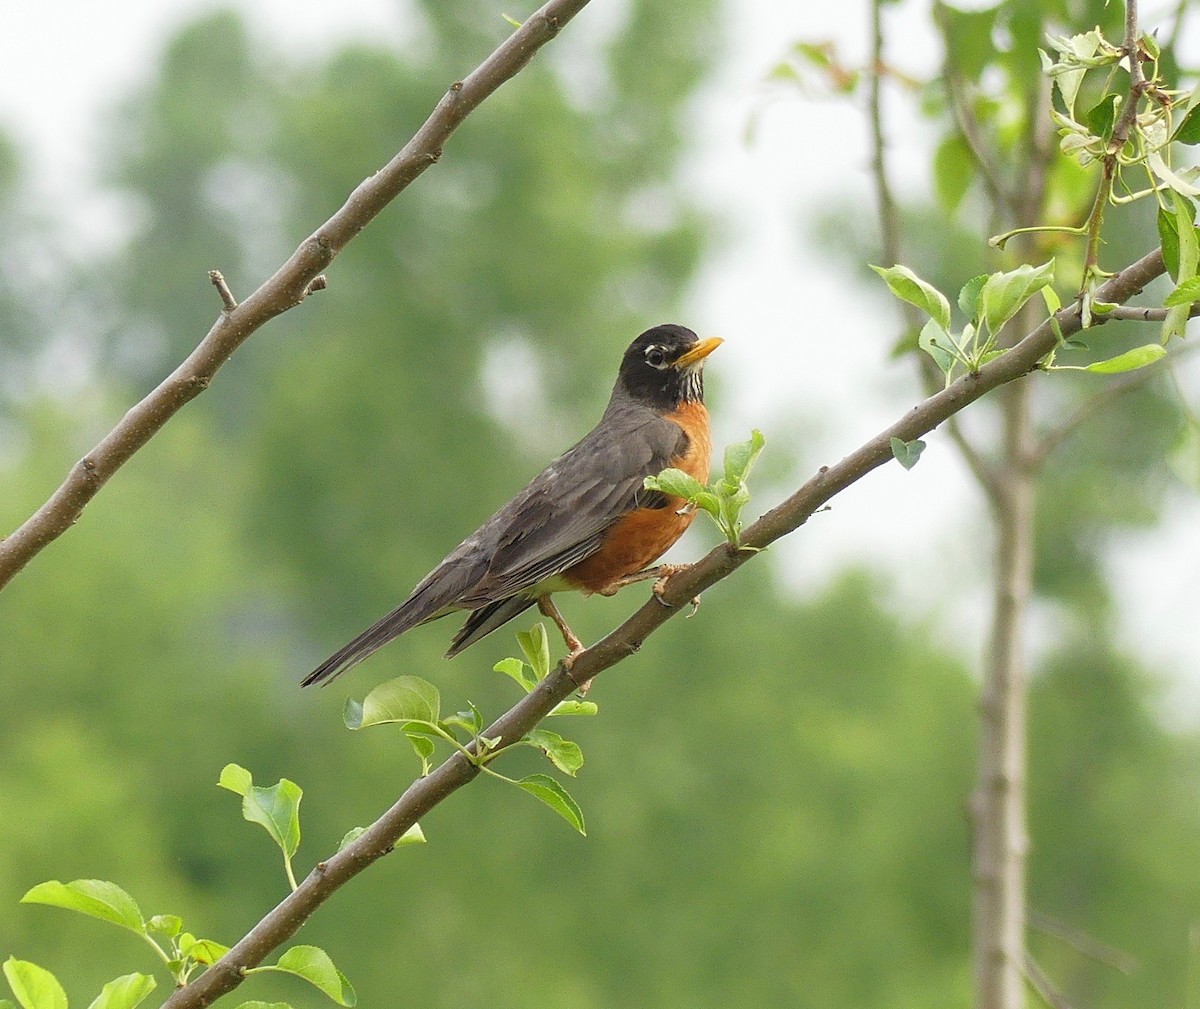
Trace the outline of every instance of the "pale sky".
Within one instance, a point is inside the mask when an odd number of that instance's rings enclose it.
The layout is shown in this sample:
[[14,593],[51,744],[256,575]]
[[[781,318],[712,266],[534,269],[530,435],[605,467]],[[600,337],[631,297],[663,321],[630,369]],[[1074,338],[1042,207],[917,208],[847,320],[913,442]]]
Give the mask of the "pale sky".
[[[725,401],[712,404],[720,442],[744,439],[750,426],[763,427],[771,451],[772,420],[797,413],[815,423],[810,442],[797,451],[812,466],[833,462],[885,426],[920,397],[911,364],[886,358],[898,323],[886,295],[871,297],[811,242],[800,221],[831,198],[871,201],[865,121],[837,101],[785,96],[762,85],[763,77],[793,39],[834,40],[847,64],[861,64],[867,51],[868,9],[864,0],[827,4],[740,0],[725,6],[731,51],[692,109],[697,140],[684,176],[703,204],[722,220],[727,238],[701,269],[679,321],[728,340],[711,365],[735,380],[724,385]],[[12,133],[32,161],[39,194],[85,223],[104,215],[88,174],[98,114],[143,77],[164,40],[185,20],[218,6],[208,0],[43,0],[7,6],[0,42],[0,127]],[[897,601],[921,615],[934,615],[946,641],[972,660],[980,650],[988,606],[985,575],[990,548],[982,503],[947,439],[936,433],[914,472],[888,465],[834,501],[834,507],[774,551],[786,559],[790,582],[799,592],[814,592],[845,564],[855,561],[886,567],[896,578]],[[1175,706],[1200,716],[1200,667],[1194,613],[1200,601],[1200,505],[1180,493],[1162,530],[1122,541],[1112,552],[1112,570],[1129,604],[1121,621],[1124,642],[1173,671],[1179,685]],[[236,3],[277,47],[318,53],[352,36],[403,45],[407,28],[399,6],[387,0],[257,0]],[[939,56],[925,18],[888,7],[889,48],[900,67],[923,75]],[[926,186],[921,128],[893,95],[889,107],[897,187],[909,190]],[[585,32],[605,16],[596,0],[565,31]],[[1041,640],[1055,640],[1054,613],[1038,613]],[[506,11],[518,17],[532,7],[527,1]],[[745,135],[751,118],[757,123],[752,142]],[[420,199],[420,181],[405,198]]]

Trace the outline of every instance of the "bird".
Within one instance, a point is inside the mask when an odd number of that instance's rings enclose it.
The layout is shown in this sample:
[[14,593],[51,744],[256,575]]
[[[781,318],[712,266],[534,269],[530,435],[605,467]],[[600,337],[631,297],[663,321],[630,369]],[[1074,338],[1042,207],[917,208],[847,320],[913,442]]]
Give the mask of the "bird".
[[662,324],[642,332],[624,351],[609,403],[594,429],[548,465],[521,491],[448,554],[396,608],[330,656],[303,679],[302,685],[326,684],[411,628],[459,610],[470,613],[445,654],[449,659],[535,604],[556,624],[569,651],[566,667],[585,649],[552,601],[552,593],[573,590],[610,595],[630,583],[659,575],[665,569],[649,567],[687,530],[696,513],[683,499],[645,488],[644,479],[675,467],[704,484],[708,481],[711,452],[709,415],[704,403],[704,361],[723,341],[719,336],[702,340],[691,330],[678,324]]

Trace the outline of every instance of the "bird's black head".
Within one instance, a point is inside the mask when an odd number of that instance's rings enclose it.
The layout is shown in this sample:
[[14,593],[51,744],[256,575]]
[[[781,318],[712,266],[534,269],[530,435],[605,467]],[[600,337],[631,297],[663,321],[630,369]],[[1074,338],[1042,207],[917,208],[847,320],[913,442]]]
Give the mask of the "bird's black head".
[[703,401],[703,373],[704,359],[723,342],[719,337],[701,341],[691,329],[673,324],[665,324],[650,329],[638,336],[625,352],[618,375],[618,386],[635,399],[660,410],[670,410],[687,401]]

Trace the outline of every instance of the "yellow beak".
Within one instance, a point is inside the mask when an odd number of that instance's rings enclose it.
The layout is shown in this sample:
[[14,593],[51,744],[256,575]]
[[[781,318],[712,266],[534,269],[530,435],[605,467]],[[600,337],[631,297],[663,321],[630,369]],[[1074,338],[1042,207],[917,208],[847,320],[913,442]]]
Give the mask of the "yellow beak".
[[700,341],[695,347],[682,355],[673,362],[673,368],[684,368],[704,359],[725,341],[718,336]]

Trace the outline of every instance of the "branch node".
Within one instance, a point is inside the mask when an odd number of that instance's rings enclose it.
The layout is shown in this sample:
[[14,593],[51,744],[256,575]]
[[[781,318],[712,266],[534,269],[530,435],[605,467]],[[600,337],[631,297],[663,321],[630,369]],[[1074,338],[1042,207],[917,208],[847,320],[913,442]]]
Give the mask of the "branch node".
[[438,147],[428,152],[425,156],[430,164],[436,164],[440,159],[442,155],[442,148]]
[[217,290],[220,297],[226,313],[232,312],[238,307],[238,303],[234,297],[222,273],[215,269],[208,272],[209,280]]
[[307,283],[301,295],[301,299],[307,298],[312,293],[326,289],[328,285],[327,277],[323,274],[319,274]]
[[463,80],[458,80],[451,84],[448,93],[457,98],[463,88]]

